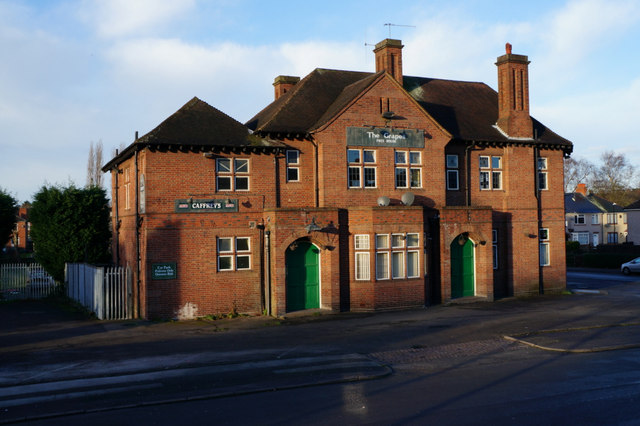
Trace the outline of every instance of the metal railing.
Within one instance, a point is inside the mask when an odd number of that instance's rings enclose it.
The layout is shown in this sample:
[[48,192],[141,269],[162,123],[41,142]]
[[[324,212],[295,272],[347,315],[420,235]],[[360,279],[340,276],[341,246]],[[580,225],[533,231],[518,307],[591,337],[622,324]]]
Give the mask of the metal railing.
[[36,263],[9,263],[7,264],[0,264],[0,300],[35,299],[41,299],[49,296],[56,292],[60,286],[45,270],[42,266]]

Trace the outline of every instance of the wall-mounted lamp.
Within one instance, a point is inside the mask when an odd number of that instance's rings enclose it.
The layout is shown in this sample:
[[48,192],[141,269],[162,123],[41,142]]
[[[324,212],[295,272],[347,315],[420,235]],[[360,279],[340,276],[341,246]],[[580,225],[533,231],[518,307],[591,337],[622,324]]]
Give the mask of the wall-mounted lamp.
[[322,230],[323,228],[319,226],[316,222],[315,216],[314,218],[313,216],[311,223],[310,223],[305,226],[305,229],[309,235],[311,232],[318,231]]

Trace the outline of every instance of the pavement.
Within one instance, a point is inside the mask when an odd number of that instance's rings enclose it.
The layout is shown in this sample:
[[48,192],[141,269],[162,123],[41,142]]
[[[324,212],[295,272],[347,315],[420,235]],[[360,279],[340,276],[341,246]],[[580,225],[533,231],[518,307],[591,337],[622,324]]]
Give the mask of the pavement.
[[[427,365],[431,368],[444,368],[455,359],[529,350],[576,353],[640,348],[640,277],[632,281],[611,281],[605,289],[577,288],[570,294],[505,299],[500,301],[442,305],[407,311],[375,313],[336,313],[320,310],[297,313],[281,318],[254,316],[208,320],[154,322],[145,320],[99,321],[66,305],[50,301],[14,301],[0,303],[0,424],[28,418],[28,404],[56,403],[62,391],[72,395],[95,388],[131,386],[135,383],[147,383],[156,377],[168,380],[190,374],[217,377],[216,389],[191,394],[189,399],[207,398],[331,383],[378,379],[408,364]],[[584,274],[599,273],[582,270]]]

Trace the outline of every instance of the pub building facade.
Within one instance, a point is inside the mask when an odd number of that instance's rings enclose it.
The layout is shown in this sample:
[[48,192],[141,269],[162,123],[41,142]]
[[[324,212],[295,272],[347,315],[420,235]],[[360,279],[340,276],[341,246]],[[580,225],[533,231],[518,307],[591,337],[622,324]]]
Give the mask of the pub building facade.
[[482,83],[404,76],[402,66],[402,43],[390,38],[375,45],[375,73],[316,69],[303,78],[281,75],[274,80],[275,99],[244,125],[195,97],[145,136],[139,137],[103,167],[112,175],[113,262],[133,268],[136,315],[147,318],[188,318],[232,312],[281,316],[298,310],[369,311],[410,308],[472,298],[489,301],[504,297],[560,292],[566,288],[564,233],[563,158],[572,152],[572,144],[529,115],[528,56],[512,54],[510,44],[497,60],[498,92]]

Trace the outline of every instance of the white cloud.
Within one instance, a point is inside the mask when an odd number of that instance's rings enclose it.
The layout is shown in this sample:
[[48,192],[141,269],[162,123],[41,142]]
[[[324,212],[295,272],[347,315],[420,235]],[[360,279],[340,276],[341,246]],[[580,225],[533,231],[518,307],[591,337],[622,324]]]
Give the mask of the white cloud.
[[617,152],[627,154],[632,163],[640,166],[640,137],[638,132],[630,131],[637,122],[640,109],[640,77],[624,87],[616,90],[603,90],[598,92],[584,93],[574,96],[556,99],[546,105],[537,105],[534,115],[544,123],[554,122],[553,130],[571,140],[574,144],[574,155],[588,158],[592,160],[598,157],[603,150],[612,149]]
[[96,33],[102,37],[112,38],[142,34],[170,25],[170,22],[192,10],[195,4],[195,0],[87,0],[82,3],[79,13],[80,17],[96,29]]

